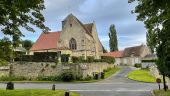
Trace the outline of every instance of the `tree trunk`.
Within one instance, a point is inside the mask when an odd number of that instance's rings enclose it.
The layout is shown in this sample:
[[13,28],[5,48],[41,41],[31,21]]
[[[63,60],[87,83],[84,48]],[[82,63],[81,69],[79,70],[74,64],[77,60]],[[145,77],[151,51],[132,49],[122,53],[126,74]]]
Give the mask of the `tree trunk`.
[[167,89],[165,77],[165,74],[163,74],[163,81],[164,89],[166,92]]

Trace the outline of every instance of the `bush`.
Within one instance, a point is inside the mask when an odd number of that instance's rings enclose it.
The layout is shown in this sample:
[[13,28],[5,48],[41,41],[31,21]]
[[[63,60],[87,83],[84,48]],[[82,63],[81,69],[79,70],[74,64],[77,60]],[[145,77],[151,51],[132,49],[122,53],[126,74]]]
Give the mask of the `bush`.
[[0,79],[0,81],[20,81],[27,80],[29,79],[23,76],[2,76]]
[[101,57],[102,61],[102,62],[106,62],[110,64],[114,64],[115,63],[115,59],[112,57],[107,56],[103,56]]
[[72,72],[70,71],[67,71],[63,72],[60,76],[62,77],[60,77],[62,81],[67,82],[69,82],[75,79],[75,78]]
[[103,70],[103,72],[108,72],[114,68],[109,67],[109,68]]
[[61,62],[68,62],[69,60],[70,54],[61,54]]
[[94,62],[94,57],[92,56],[87,56],[87,62],[89,63]]
[[59,79],[59,76],[38,76],[36,79],[36,80],[41,81],[59,81],[60,77]]
[[136,63],[134,66],[134,67],[139,68],[141,68],[141,64],[140,63]]
[[93,79],[92,76],[87,75],[85,78],[83,78],[84,81],[88,81]]
[[72,56],[72,62],[75,63],[82,63],[84,59],[84,56],[78,56],[80,57]]
[[7,66],[8,65],[6,60],[0,59],[0,66]]

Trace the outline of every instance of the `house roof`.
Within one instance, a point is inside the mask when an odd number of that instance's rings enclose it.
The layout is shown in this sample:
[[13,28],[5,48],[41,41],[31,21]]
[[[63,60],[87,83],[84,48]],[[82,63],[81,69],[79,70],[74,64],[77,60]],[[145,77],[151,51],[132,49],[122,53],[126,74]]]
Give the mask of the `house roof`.
[[136,56],[140,56],[144,45],[139,45],[141,46],[137,46],[125,48],[123,55],[125,57],[130,57],[131,55]]
[[123,57],[123,51],[114,51],[112,52],[104,53],[103,56],[108,56],[116,58],[119,58]]
[[32,51],[41,50],[56,49],[57,47],[57,43],[59,39],[60,35],[60,31],[56,32],[52,32],[42,33],[35,43],[30,50]]

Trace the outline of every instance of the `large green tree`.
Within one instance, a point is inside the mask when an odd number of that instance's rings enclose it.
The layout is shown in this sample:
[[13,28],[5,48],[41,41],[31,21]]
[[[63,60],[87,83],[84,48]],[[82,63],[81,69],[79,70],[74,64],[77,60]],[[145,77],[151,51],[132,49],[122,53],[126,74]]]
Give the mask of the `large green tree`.
[[110,51],[117,51],[118,50],[118,46],[117,37],[115,26],[113,23],[110,27],[109,34],[108,33],[109,37],[109,41]]
[[42,10],[46,9],[45,8],[44,4],[44,0],[0,0],[0,23],[1,33],[2,31],[5,35],[9,35],[12,36],[14,41],[18,41],[18,39],[22,36],[24,36],[22,32],[21,33],[21,28],[24,28],[29,31],[34,32],[36,31],[32,27],[35,26],[43,30],[43,31],[47,31],[50,29],[43,24],[45,21],[44,16],[42,14]]
[[23,40],[22,43],[23,47],[27,50],[28,50],[32,47],[33,43],[31,40]]
[[[129,0],[129,3],[135,2],[134,1],[138,3],[138,4],[133,12],[138,13],[137,20],[142,21],[144,21],[144,23],[147,29],[147,42],[148,46],[152,49],[153,52],[156,51],[158,58],[158,60],[157,65],[160,72],[162,73],[163,77],[167,76],[170,77],[170,0]],[[165,87],[164,88],[166,91]]]

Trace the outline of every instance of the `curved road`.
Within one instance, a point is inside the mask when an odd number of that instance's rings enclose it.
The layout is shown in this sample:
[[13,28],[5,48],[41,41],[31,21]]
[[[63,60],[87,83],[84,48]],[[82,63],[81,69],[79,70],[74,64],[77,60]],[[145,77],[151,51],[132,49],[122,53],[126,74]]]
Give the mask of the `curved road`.
[[[56,89],[61,89],[73,91],[77,92],[81,94],[81,96],[151,96],[151,92],[150,91],[154,89],[157,89],[157,84],[155,83],[143,83],[135,81],[130,80],[126,78],[127,73],[134,69],[131,67],[122,67],[122,70],[109,78],[106,79],[102,81],[94,83],[73,83],[75,84],[68,83],[64,83],[66,84],[58,83],[54,85],[56,85]],[[15,83],[15,88],[20,89],[33,89],[37,88],[42,89],[51,89],[52,84],[48,83]],[[0,83],[0,88],[5,88],[6,86],[6,84],[2,83]]]

